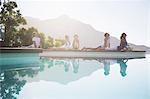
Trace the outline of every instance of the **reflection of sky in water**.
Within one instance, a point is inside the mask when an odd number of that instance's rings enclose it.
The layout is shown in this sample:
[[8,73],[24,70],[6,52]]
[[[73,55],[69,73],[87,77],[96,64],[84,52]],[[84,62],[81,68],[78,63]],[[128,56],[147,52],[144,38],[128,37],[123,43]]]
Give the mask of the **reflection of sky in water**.
[[[103,59],[93,60],[74,59],[56,60],[46,61],[44,60],[42,64],[45,64],[45,68],[41,69],[38,73],[34,72],[34,74],[33,79],[30,75],[30,77],[24,76],[26,77],[19,77],[20,80],[26,80],[27,82],[22,88],[18,97],[18,99],[101,99],[148,99],[148,97],[150,97],[149,91],[150,93],[150,69],[149,65],[150,61],[150,57],[145,59],[136,59],[128,60],[127,62],[128,63],[121,65],[125,67],[121,67],[120,65],[122,62],[121,60],[117,61],[111,60],[101,60]],[[122,70],[126,75],[123,76],[121,73]],[[126,62],[127,61],[125,59],[124,62]],[[109,66],[110,63],[110,68]]]
[[56,82],[62,84],[67,84],[73,81],[75,81],[83,77],[88,76],[94,72],[95,71],[101,68],[103,68],[103,67],[98,61],[94,60],[89,61],[89,60],[84,61],[80,59],[66,59],[62,60],[62,59],[60,60],[56,59],[54,60],[47,60],[42,61],[42,65],[44,65],[44,70],[38,73],[39,74],[33,77],[34,78],[24,77],[24,80],[25,78],[28,82],[41,81],[39,80],[51,81]]

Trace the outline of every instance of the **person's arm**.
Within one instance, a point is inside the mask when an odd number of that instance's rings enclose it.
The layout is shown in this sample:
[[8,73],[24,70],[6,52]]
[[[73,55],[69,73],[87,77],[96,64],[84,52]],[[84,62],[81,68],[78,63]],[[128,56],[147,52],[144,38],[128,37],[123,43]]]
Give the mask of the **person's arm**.
[[104,42],[104,43],[103,47],[106,48],[107,47],[106,43],[107,45],[107,41],[105,37]]
[[33,46],[36,47],[36,42],[34,41],[36,41],[35,38],[35,37],[32,38]]
[[77,41],[78,47],[77,47],[79,50],[80,43],[78,39]]
[[69,42],[69,46],[72,44],[70,43],[72,42],[68,41]]
[[75,48],[75,44],[74,43],[75,41],[73,39],[72,48]]
[[128,45],[127,40],[125,38],[125,43],[127,47]]
[[37,42],[33,41],[33,44],[36,49],[36,43]]
[[124,42],[122,38],[120,41],[120,47],[122,47]]
[[109,45],[108,46],[110,49],[110,37],[108,40]]
[[42,45],[40,37],[39,40],[39,45],[35,47],[37,47],[40,48]]

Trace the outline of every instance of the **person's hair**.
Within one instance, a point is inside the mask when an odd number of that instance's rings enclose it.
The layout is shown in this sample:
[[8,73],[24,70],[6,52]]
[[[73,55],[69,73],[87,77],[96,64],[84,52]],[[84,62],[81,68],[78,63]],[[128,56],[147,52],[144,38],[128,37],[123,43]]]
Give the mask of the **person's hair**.
[[77,33],[76,35],[75,33],[74,37],[78,37]]
[[106,33],[104,34],[105,38],[107,34],[109,37],[109,33]]
[[127,36],[126,33],[122,33],[120,38],[122,39],[123,35]]
[[126,33],[122,33],[122,36],[125,35],[127,36]]

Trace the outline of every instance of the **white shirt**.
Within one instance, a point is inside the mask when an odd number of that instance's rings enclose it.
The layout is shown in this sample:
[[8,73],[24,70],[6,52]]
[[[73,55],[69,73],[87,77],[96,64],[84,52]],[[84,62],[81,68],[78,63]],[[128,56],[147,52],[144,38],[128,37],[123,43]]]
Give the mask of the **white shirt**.
[[109,48],[110,48],[110,38],[108,38],[106,44],[106,49]]
[[70,42],[68,40],[65,44],[66,49],[67,48],[70,48]]
[[[103,48],[108,49],[110,48],[110,38],[106,39],[105,37],[104,41]],[[105,46],[105,44],[106,44],[106,45]]]
[[34,37],[33,36],[32,41],[35,42],[37,48],[41,47],[40,46],[40,38],[38,37]]

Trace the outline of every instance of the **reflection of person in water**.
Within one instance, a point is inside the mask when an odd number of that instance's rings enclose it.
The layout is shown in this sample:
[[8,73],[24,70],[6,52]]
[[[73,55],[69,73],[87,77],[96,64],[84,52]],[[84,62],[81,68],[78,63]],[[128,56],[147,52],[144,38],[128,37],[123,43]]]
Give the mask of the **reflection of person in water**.
[[106,76],[109,75],[110,69],[110,61],[108,60],[109,61],[105,60],[103,61],[104,67],[104,73]]
[[64,68],[65,72],[68,72],[69,70],[69,66],[71,65],[69,60],[66,60],[64,64]]
[[102,59],[100,58],[95,60],[99,61],[97,62],[103,63],[104,67],[104,75],[106,76],[110,74],[110,65],[112,65],[116,63],[117,61],[113,59]]
[[96,59],[98,62],[103,63],[104,67],[104,74],[105,76],[109,75],[110,71],[110,64],[111,60],[103,59]]
[[72,62],[73,67],[73,71],[74,73],[78,73],[79,65],[79,59],[73,59]]
[[126,64],[128,60],[122,59],[118,59],[117,61],[120,65],[120,73],[124,78],[126,76],[126,72],[127,64]]

